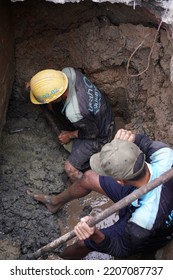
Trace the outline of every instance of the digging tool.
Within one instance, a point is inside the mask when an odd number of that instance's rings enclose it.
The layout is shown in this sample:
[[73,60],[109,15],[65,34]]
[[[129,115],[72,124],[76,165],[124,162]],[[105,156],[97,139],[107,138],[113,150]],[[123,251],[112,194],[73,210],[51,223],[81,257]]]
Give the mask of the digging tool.
[[49,111],[48,109],[43,106],[40,106],[45,117],[48,122],[57,136],[60,134],[60,130],[58,128],[52,115]]
[[[101,221],[125,207],[129,205],[134,201],[138,199],[143,195],[147,193],[162,184],[163,184],[173,178],[173,168],[171,168],[171,169],[165,172],[157,178],[143,186],[137,189],[130,194],[108,208],[99,214],[95,216],[88,222],[89,226],[93,226],[100,222]],[[29,254],[28,257],[30,259],[36,259],[48,252],[49,252],[56,248],[61,244],[75,237],[75,234],[73,230],[72,230],[59,238],[44,246],[32,254]]]

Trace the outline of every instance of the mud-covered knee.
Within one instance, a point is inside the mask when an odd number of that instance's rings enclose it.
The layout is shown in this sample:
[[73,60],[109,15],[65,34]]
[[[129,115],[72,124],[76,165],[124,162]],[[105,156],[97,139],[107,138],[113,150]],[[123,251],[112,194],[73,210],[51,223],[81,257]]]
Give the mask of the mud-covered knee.
[[83,173],[77,169],[68,161],[67,162],[66,160],[65,165],[64,167],[67,174],[71,180],[73,182],[74,182],[79,179],[83,176]]
[[71,172],[72,171],[73,171],[77,169],[67,160],[65,163],[64,168],[67,173]]

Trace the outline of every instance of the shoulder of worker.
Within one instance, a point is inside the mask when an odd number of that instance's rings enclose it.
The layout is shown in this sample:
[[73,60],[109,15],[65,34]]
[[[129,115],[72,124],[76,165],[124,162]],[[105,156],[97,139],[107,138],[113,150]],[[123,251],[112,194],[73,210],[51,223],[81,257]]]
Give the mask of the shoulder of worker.
[[64,67],[62,70],[62,72],[64,72],[72,70],[77,70],[75,68],[71,67]]

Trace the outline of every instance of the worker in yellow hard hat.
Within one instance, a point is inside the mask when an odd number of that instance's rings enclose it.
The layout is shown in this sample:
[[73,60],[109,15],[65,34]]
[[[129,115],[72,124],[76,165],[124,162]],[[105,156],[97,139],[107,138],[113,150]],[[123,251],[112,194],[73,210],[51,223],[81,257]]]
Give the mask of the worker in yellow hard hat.
[[37,104],[41,104],[50,103],[58,99],[64,94],[67,89],[68,85],[68,79],[66,75],[61,71],[51,70],[53,69],[46,69],[48,70],[43,70],[34,75],[31,80],[30,83],[31,90],[30,91],[30,98],[32,103]]
[[[113,119],[111,107],[106,96],[102,94],[92,82],[80,71],[71,67],[66,67],[61,71],[50,69],[42,70],[33,76],[30,81],[30,99],[33,104],[47,104],[58,118],[61,114],[72,126],[74,130],[64,130],[57,136],[61,144],[65,145],[73,140],[69,156],[65,164],[65,170],[72,182],[82,177],[84,171],[90,168],[89,161],[91,155],[98,152],[104,144],[112,140],[115,130],[114,119]],[[61,109],[56,110],[57,106],[60,101],[63,105]]]

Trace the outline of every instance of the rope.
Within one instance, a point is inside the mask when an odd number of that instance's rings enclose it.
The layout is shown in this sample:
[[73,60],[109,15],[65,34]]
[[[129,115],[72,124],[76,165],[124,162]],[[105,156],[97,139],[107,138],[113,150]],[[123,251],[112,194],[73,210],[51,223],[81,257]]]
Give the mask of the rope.
[[[132,77],[136,77],[141,75],[147,71],[149,67],[152,53],[153,53],[153,51],[157,38],[159,32],[162,24],[163,23],[163,19],[161,19],[161,20],[157,29],[156,34],[154,38],[154,40],[149,54],[147,62],[147,66],[144,70],[137,74],[129,74],[129,68],[130,62],[132,58],[139,48],[142,46],[145,41],[145,39],[151,34],[147,34],[144,39],[137,47],[133,52],[128,60],[126,70],[128,76]],[[166,15],[168,9],[168,5],[167,7],[164,14],[162,18]],[[135,1],[134,2],[135,4]]]

